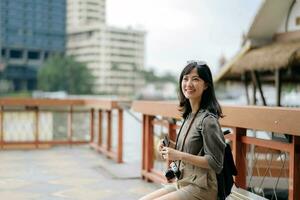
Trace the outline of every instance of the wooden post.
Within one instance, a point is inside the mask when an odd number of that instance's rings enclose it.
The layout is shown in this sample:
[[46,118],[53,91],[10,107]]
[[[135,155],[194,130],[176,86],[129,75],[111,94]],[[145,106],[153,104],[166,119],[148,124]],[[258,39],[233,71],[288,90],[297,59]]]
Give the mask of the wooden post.
[[73,124],[73,106],[70,106],[70,109],[68,113],[67,129],[67,134],[69,146],[70,145],[72,144],[73,132],[73,126],[72,128]]
[[2,150],[3,148],[4,133],[3,130],[4,130],[3,128],[3,124],[4,118],[3,120],[4,114],[4,109],[2,105],[0,108],[0,145]]
[[94,141],[94,119],[95,121],[94,116],[94,110],[93,107],[90,111],[90,143],[93,143]]
[[[177,134],[176,129],[176,120],[174,120],[174,123],[169,121],[168,128],[169,140],[176,142],[176,138]],[[168,161],[167,162],[168,166],[170,165],[172,161],[170,160]]]
[[[233,128],[233,136],[232,145],[233,155],[237,169],[238,169],[238,174],[235,179],[236,185],[239,187],[246,189],[246,181],[247,165],[246,158],[247,152],[246,145],[242,143],[241,138],[241,137],[246,135],[246,129],[240,128]],[[243,156],[243,151],[246,154],[244,155]]]
[[106,111],[107,113],[107,151],[110,151],[111,149],[112,133],[112,115],[110,110]]
[[247,74],[245,71],[242,75],[242,81],[244,82],[245,92],[246,96],[247,104],[250,105],[250,99],[249,95],[248,84]]
[[117,160],[118,163],[122,163],[124,161],[122,160],[123,154],[123,110],[119,109],[118,110],[118,139]]
[[[142,171],[145,170],[146,170],[146,163],[145,165],[146,159],[146,152],[145,154],[146,150],[146,116],[147,115],[143,114],[142,127]],[[144,178],[144,176],[141,177]]]
[[[252,77],[252,88],[253,86],[252,94],[253,92],[252,97],[252,105],[256,105],[257,104],[256,93],[256,86],[255,82],[253,78],[253,75]],[[252,76],[252,73],[251,74]]]
[[39,146],[39,109],[37,106],[34,110],[35,116],[35,147],[38,148]]
[[253,71],[251,72],[252,74],[252,78],[256,87],[260,90],[259,91],[262,101],[263,105],[266,106],[267,104],[263,93],[262,86],[260,80],[259,75],[257,71]]
[[169,133],[169,139],[175,142],[176,140],[177,133],[176,130],[176,121],[175,119],[173,124],[173,122],[169,122],[168,127],[169,132],[168,130]]
[[99,109],[98,112],[98,146],[101,146],[102,144],[102,110]]
[[289,165],[289,200],[300,199],[300,155],[300,136],[293,136],[292,147],[290,152]]
[[153,143],[153,126],[152,122],[154,118],[153,116],[146,115],[145,120],[146,121],[145,126],[145,168],[146,172],[150,172],[153,167]]
[[282,85],[281,76],[281,71],[280,69],[276,69],[275,72],[275,79],[276,95],[276,104],[277,106],[281,106],[281,83]]

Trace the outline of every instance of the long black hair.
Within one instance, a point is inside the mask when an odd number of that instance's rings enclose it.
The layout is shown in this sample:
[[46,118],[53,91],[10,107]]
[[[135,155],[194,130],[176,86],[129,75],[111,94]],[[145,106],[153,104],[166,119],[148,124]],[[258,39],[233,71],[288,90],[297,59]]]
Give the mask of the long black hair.
[[191,107],[189,100],[185,97],[182,91],[182,87],[181,85],[184,75],[190,74],[189,73],[195,68],[197,69],[197,73],[200,78],[206,83],[207,87],[203,92],[201,99],[200,108],[201,109],[205,109],[214,114],[218,117],[223,117],[223,115],[221,107],[216,98],[214,88],[212,76],[210,69],[207,64],[201,63],[203,64],[198,64],[198,62],[192,62],[185,66],[180,75],[179,82],[179,109],[182,113],[182,117],[185,119],[192,110]]

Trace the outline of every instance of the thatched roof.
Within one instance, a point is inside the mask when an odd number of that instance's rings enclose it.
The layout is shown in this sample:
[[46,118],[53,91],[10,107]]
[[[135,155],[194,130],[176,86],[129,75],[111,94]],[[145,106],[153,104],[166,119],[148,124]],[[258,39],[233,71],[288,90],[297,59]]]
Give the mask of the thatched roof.
[[263,71],[272,70],[280,68],[285,68],[289,66],[300,62],[300,41],[290,41],[288,42],[274,42],[270,44],[257,48],[247,48],[249,49],[237,58],[239,59],[234,59],[234,62],[231,62],[229,66],[224,66],[226,69],[221,70],[220,74],[217,75],[215,82],[221,79],[225,79],[239,75],[246,71],[256,70],[259,71]]
[[235,63],[233,64],[232,71],[238,73],[251,70],[257,70],[261,71],[266,70],[270,70],[278,68],[283,68],[287,66],[294,61],[296,52],[300,49],[300,41],[295,42],[274,43],[264,46],[260,48],[253,49],[251,50]]

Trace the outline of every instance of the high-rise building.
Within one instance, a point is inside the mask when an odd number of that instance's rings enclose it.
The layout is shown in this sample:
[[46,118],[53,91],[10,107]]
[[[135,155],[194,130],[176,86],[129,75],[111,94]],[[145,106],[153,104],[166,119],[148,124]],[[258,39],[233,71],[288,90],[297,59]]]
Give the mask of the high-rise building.
[[96,78],[94,89],[96,93],[124,96],[132,96],[137,90],[143,86],[144,82],[140,72],[144,67],[144,50],[145,31],[128,28],[127,29],[108,26],[105,19],[105,0],[68,0],[67,8],[68,12],[67,23],[68,36],[67,45],[67,54],[75,57],[78,61],[86,63],[88,67]]
[[65,50],[66,18],[66,0],[0,0],[0,47],[1,51],[0,56],[0,78],[8,80],[12,83],[14,90],[32,90],[36,88],[37,80],[37,71],[49,55],[54,54],[63,54]]
[[104,0],[68,0],[67,9],[67,20],[68,18],[67,25],[68,27],[72,27],[80,25],[84,25],[96,23],[100,23],[105,24],[106,22],[106,16],[105,12],[106,4],[105,6],[106,1]]

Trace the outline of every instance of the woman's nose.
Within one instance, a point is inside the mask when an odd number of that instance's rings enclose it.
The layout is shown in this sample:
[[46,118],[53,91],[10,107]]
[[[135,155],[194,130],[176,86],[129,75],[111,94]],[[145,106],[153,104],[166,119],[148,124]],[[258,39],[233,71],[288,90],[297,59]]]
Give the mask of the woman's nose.
[[192,84],[192,80],[188,80],[187,83],[188,86],[191,86]]

